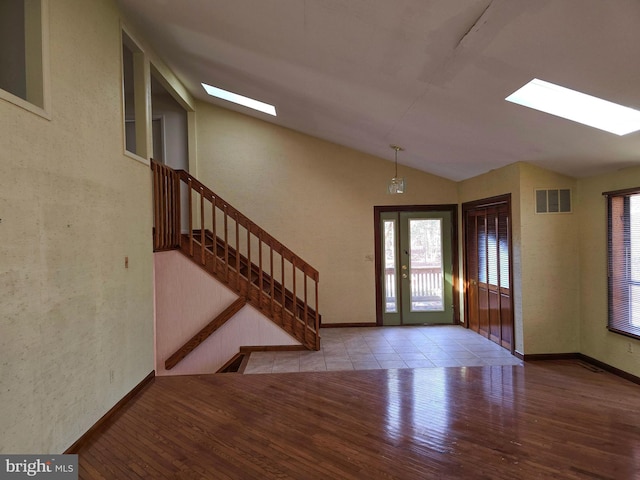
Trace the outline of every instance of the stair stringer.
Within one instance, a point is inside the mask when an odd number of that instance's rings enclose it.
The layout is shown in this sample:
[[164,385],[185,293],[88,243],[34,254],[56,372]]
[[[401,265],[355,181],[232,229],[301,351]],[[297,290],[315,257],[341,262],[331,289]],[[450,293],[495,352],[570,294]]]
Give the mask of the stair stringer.
[[280,328],[264,315],[250,305],[244,307],[171,370],[165,370],[165,361],[170,356],[204,326],[231,304],[238,296],[220,282],[177,250],[154,253],[155,303],[155,358],[156,372],[157,376],[214,373],[236,354],[242,345],[301,345],[300,342]]

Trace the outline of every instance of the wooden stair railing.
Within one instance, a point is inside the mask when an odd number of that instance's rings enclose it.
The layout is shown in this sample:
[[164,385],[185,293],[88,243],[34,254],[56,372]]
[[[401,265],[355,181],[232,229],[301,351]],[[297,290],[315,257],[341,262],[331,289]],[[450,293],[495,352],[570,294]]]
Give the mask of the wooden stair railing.
[[[290,311],[293,311],[294,305],[293,294],[276,280],[272,279],[270,275],[263,271],[263,284],[262,288],[268,296],[271,294],[272,288],[274,297],[279,300],[280,305],[284,304]],[[260,274],[258,266],[251,264],[251,272],[249,277],[249,263],[247,258],[240,254],[240,271],[241,275],[247,278],[256,288],[260,288],[259,286]],[[205,234],[205,247],[219,257],[222,258],[225,253],[225,246],[224,241],[217,236],[216,247],[213,247],[213,233],[206,229]],[[297,313],[299,318],[303,318],[305,305],[303,301],[298,298],[296,302]],[[229,260],[230,264],[235,265],[236,259],[236,250],[232,247],[227,247]],[[307,305],[307,319],[311,326],[315,320],[315,310]],[[200,235],[200,230],[194,230],[194,236],[197,240]],[[189,236],[184,235],[185,239]]]
[[158,251],[169,250],[179,248],[180,242],[180,178],[178,172],[164,165],[152,161],[151,166],[153,173],[154,226],[153,231],[153,237],[154,251]]
[[[175,171],[170,168],[152,161],[154,204],[154,251],[178,249],[236,293],[309,349],[320,350],[318,299],[319,274],[314,268],[184,170]],[[181,221],[185,224],[181,233]]]

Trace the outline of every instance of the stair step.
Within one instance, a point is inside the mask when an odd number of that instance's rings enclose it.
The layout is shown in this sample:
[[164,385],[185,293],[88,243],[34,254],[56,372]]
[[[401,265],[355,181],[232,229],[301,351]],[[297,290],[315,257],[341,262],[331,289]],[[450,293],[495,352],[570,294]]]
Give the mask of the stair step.
[[244,369],[243,365],[242,365],[248,355],[244,353],[240,352],[235,355],[219,369],[216,373],[237,373],[241,367]]

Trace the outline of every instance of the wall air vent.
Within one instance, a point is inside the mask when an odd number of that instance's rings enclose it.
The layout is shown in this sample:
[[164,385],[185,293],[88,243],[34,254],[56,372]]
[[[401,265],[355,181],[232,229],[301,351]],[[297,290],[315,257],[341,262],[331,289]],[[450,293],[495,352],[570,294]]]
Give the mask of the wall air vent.
[[536,214],[558,213],[571,213],[571,189],[535,189],[535,194]]

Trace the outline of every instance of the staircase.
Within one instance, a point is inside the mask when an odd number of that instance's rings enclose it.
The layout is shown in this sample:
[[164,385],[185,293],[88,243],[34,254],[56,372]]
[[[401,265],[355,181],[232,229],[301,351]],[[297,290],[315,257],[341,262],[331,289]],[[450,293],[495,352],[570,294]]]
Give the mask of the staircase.
[[320,350],[318,299],[319,272],[184,170],[176,170],[152,161],[154,209],[154,229],[153,233],[154,251],[178,250],[238,295],[238,299],[197,333],[164,363],[169,370],[219,328],[247,303],[251,305],[310,350]]

